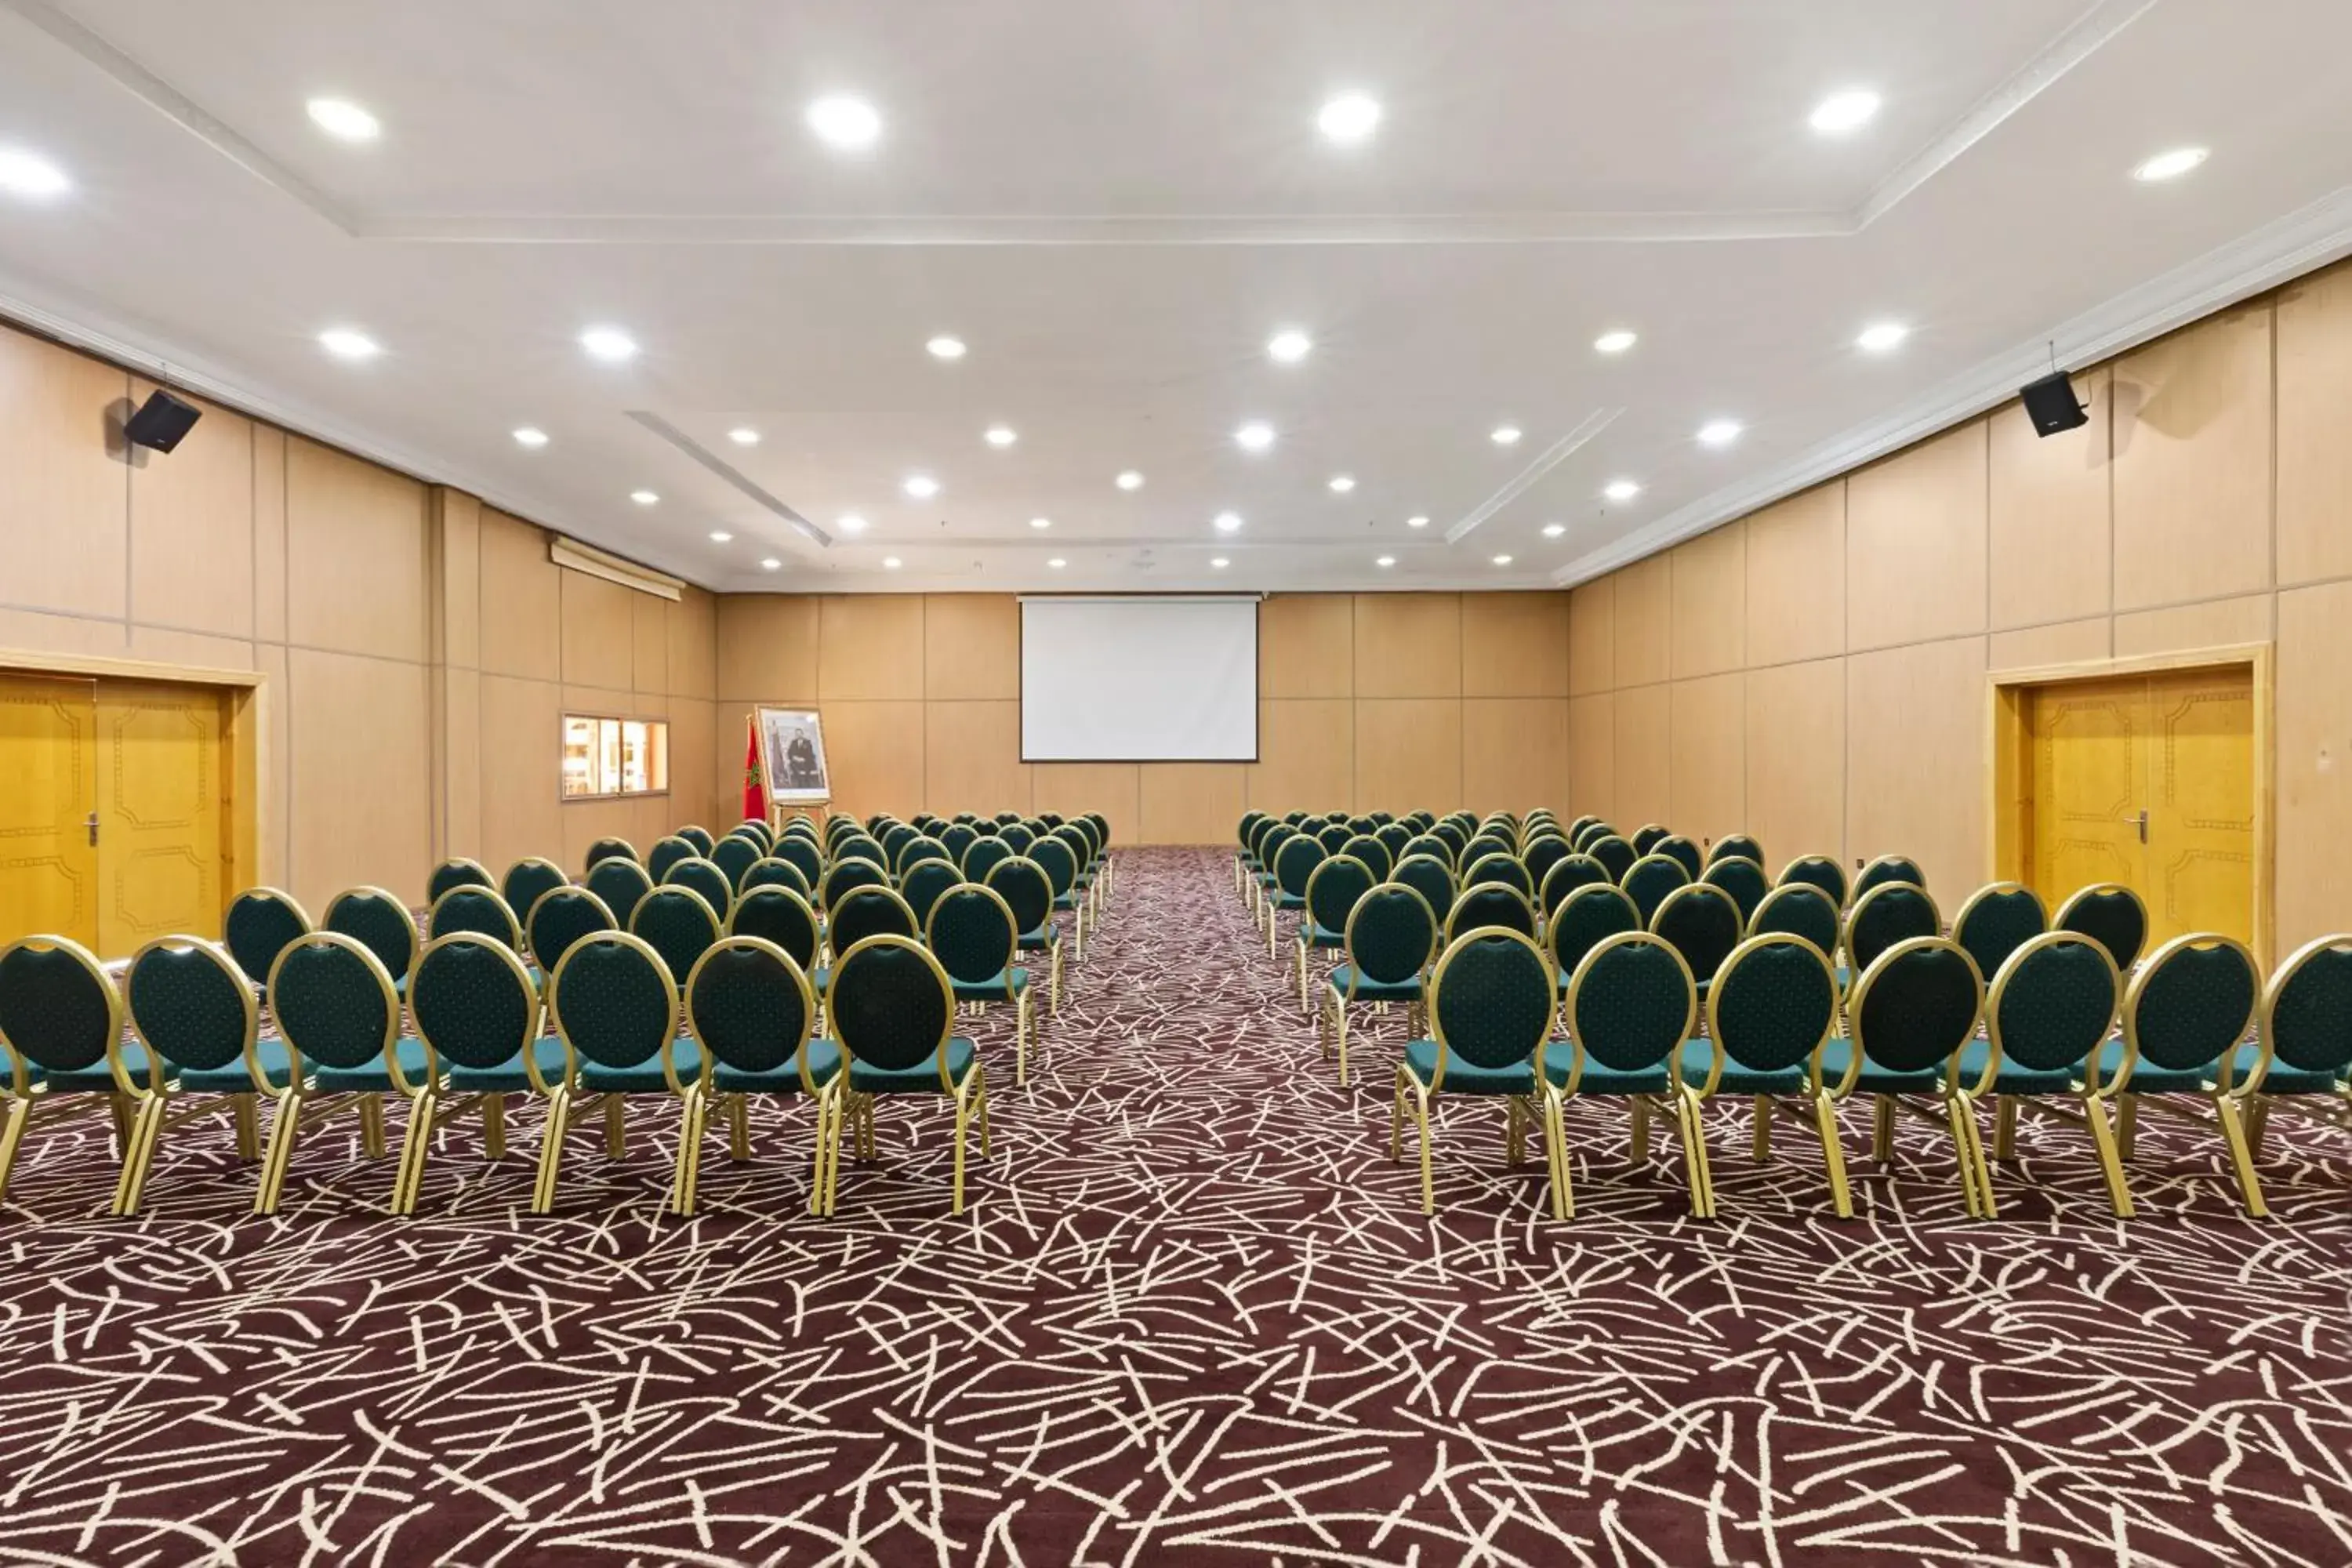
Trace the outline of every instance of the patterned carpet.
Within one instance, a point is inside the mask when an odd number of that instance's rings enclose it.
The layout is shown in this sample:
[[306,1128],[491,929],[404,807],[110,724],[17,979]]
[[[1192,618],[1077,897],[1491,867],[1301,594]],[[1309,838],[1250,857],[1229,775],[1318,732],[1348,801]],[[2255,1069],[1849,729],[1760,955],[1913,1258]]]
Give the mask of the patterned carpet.
[[527,1215],[536,1113],[516,1116],[516,1154],[488,1165],[470,1126],[438,1149],[413,1222],[381,1215],[393,1174],[339,1122],[298,1150],[285,1212],[258,1221],[224,1121],[167,1139],[140,1221],[104,1218],[113,1166],[98,1127],[36,1134],[2,1220],[0,1562],[48,1563],[1552,1564],[2347,1564],[2352,1553],[2352,1142],[2277,1121],[2265,1174],[2277,1219],[2259,1227],[2237,1216],[2214,1144],[2144,1120],[2132,1224],[2107,1219],[2094,1166],[2063,1130],[2028,1124],[1997,1221],[1967,1220],[1949,1162],[1908,1131],[1891,1178],[1864,1162],[1867,1115],[1847,1116],[1861,1217],[1829,1219],[1818,1154],[1788,1137],[1768,1166],[1747,1159],[1745,1107],[1711,1111],[1722,1219],[1689,1221],[1675,1168],[1627,1169],[1622,1112],[1572,1111],[1579,1217],[1540,1218],[1541,1165],[1505,1169],[1496,1107],[1451,1105],[1438,1134],[1439,1215],[1422,1217],[1412,1167],[1384,1157],[1396,1016],[1368,1020],[1358,1089],[1343,1096],[1231,890],[1222,853],[1126,850],[1118,910],[1075,980],[1025,1090],[1012,1087],[1008,1017],[983,1021],[997,1139],[965,1217],[950,1218],[943,1110],[886,1105],[878,1164],[845,1170],[837,1219],[804,1216],[808,1113],[756,1121],[753,1162],[705,1161],[702,1215],[680,1223],[661,1214],[674,1112],[648,1102],[617,1162],[590,1135],[572,1146],[556,1216]]

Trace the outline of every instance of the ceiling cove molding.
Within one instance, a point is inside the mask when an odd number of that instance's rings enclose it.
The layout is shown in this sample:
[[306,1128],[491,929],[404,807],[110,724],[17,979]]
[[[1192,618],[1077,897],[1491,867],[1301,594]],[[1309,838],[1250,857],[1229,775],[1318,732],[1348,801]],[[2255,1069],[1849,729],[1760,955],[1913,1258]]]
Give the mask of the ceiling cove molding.
[[733,489],[783,522],[803,539],[820,548],[831,548],[836,542],[817,525],[659,415],[646,410],[627,410],[626,416],[729,484]]
[[1559,568],[1549,581],[1570,587],[1671,547],[1752,511],[1916,443],[2011,400],[2021,385],[2046,373],[2052,353],[2071,371],[2089,367],[2352,254],[2352,186],[2344,187],[2300,210],[2158,277],[1950,380],[1884,419],[1854,427],[1771,469],[1715,491]]
[[1443,538],[1447,545],[1456,544],[1541,479],[1566,458],[1604,431],[1625,412],[1622,407],[1595,409],[1565,436],[1537,457],[1530,465],[1447,530]]

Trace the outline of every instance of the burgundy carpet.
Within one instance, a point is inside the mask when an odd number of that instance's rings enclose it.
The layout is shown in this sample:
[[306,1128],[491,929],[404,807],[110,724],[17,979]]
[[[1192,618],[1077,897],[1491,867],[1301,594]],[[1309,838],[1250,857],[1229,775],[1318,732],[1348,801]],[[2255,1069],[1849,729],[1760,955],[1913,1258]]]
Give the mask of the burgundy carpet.
[[1384,1157],[1397,1016],[1367,1020],[1358,1089],[1343,1095],[1232,892],[1221,853],[1126,850],[1118,907],[1072,985],[1026,1090],[1013,1087],[1007,1017],[982,1023],[998,1139],[961,1220],[949,1217],[944,1112],[932,1103],[884,1106],[879,1163],[845,1170],[837,1219],[805,1217],[808,1112],[761,1113],[750,1163],[709,1151],[698,1219],[664,1216],[674,1109],[648,1101],[619,1162],[589,1132],[572,1144],[557,1215],[527,1215],[536,1112],[518,1114],[514,1154],[492,1167],[468,1126],[436,1150],[416,1219],[384,1217],[392,1162],[364,1160],[341,1121],[299,1149],[285,1213],[260,1221],[224,1122],[167,1138],[141,1220],[104,1218],[114,1171],[100,1123],[35,1134],[1,1224],[0,1562],[54,1563],[1529,1564],[2316,1564],[2352,1563],[2352,1139],[2274,1121],[2266,1172],[2274,1221],[2239,1217],[2213,1142],[2146,1117],[2134,1175],[2142,1217],[2117,1225],[2073,1130],[2028,1124],[1995,1221],[1967,1219],[1950,1164],[1924,1129],[1906,1132],[1892,1175],[1864,1162],[1867,1114],[1848,1110],[1860,1217],[1830,1219],[1817,1152],[1785,1133],[1769,1165],[1748,1161],[1744,1105],[1710,1113],[1722,1219],[1688,1220],[1675,1167],[1627,1168],[1622,1110],[1572,1110],[1579,1216],[1543,1218],[1541,1165],[1503,1166],[1499,1107],[1449,1104],[1437,1141],[1440,1214],[1422,1217],[1412,1166]]

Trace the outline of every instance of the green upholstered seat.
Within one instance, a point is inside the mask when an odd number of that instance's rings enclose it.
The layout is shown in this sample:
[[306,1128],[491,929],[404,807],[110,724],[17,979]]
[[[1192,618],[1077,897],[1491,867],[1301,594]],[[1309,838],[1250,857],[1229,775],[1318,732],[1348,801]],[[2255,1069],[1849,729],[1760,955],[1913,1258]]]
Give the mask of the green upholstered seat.
[[2282,963],[2264,991],[2260,1011],[2260,1037],[2271,1047],[2272,1061],[2260,1088],[2268,1094],[2326,1093],[2352,1073],[2352,937],[2338,932],[2308,942]]
[[[1723,1096],[1787,1096],[1806,1093],[1810,1081],[1807,1063],[1773,1069],[1747,1067],[1727,1055],[1712,1092]],[[1705,1084],[1717,1061],[1712,1039],[1695,1039],[1685,1043],[1682,1054],[1683,1080],[1694,1086]]]
[[1490,884],[1507,886],[1532,901],[1536,885],[1526,866],[1511,852],[1498,849],[1478,854],[1475,846],[1472,852],[1475,858],[1468,862],[1462,878],[1464,889]]
[[[1850,1004],[1850,1020],[1856,1042],[1832,1040],[1824,1046],[1824,1078],[1831,1076],[1830,1057],[1842,1051],[1841,1066],[1853,1061],[1852,1046],[1858,1041],[1861,1052],[1855,1091],[1870,1093],[1912,1092],[1914,1084],[1941,1087],[1949,1064],[1973,1037],[1983,1010],[1984,985],[1972,963],[1957,944],[1937,937],[1914,937],[1893,943],[1865,968]],[[1908,890],[1905,885],[1890,884],[1874,891],[1873,897]]]
[[698,857],[700,852],[697,846],[683,837],[672,834],[656,840],[647,854],[645,867],[652,880],[657,884],[666,879],[669,871],[681,861]]
[[[256,1092],[255,1074],[242,1058],[215,1068],[180,1068],[174,1079],[180,1092],[236,1094]],[[253,1068],[258,1069],[262,1087],[270,1089],[283,1089],[292,1079],[292,1062],[283,1040],[273,1037],[255,1041]]]
[[454,1093],[529,1093],[562,1079],[568,1061],[561,1040],[552,1037],[541,1037],[534,1040],[530,1053],[519,1050],[499,1062],[478,1068],[447,1062],[444,1082]]
[[[2195,933],[2170,941],[2150,956],[2147,968],[2133,979],[2124,1007],[2125,1037],[2137,1055],[2126,1082],[2116,1087],[2133,1094],[2197,1088],[2206,1079],[2219,1081],[2225,1058],[2233,1068],[2237,1063],[2236,1048],[2245,1037],[2260,999],[2258,977],[2251,954],[2239,942],[2210,933]],[[2239,1087],[2234,1078],[2224,1088]]]
[[809,1038],[815,1016],[814,987],[782,946],[739,932],[712,948],[698,966],[684,994],[687,1017],[715,1089],[727,1093],[798,1094],[820,1092],[834,1081],[843,1061],[838,1047]]
[[1695,881],[1701,879],[1704,868],[1704,861],[1698,844],[1683,835],[1670,835],[1656,843],[1649,853],[1664,855],[1683,866],[1688,878]]
[[271,967],[281,952],[313,928],[307,913],[291,896],[273,888],[255,888],[240,892],[229,906],[224,920],[224,943],[246,976],[254,984],[266,985]]
[[903,877],[900,890],[919,923],[926,922],[940,898],[961,883],[961,876],[953,866],[943,859],[918,861],[908,867]]
[[715,844],[709,858],[738,889],[742,886],[751,868],[764,858],[762,847],[756,840],[730,834]]
[[1591,951],[1609,937],[1643,929],[1638,910],[1622,889],[1605,881],[1579,886],[1565,897],[1546,927],[1545,942],[1555,973],[1557,992],[1564,996],[1575,971]]
[[788,834],[781,837],[772,851],[772,858],[785,861],[800,872],[808,889],[814,889],[819,884],[823,875],[824,864],[822,850],[814,841],[803,835]]
[[1572,1047],[1570,1058],[1603,1070],[1589,1087],[1579,1073],[1564,1071],[1555,1082],[1569,1093],[1603,1092],[1654,1093],[1668,1079],[1681,1045],[1693,1035],[1697,1016],[1696,989],[1689,970],[1671,943],[1646,932],[1624,932],[1604,938],[1585,955],[1572,977],[1563,1019]]
[[680,1085],[693,1081],[701,1071],[700,1051],[691,1037],[674,1037],[667,1051],[626,1067],[608,1066],[583,1058],[577,1064],[577,1081],[582,1090],[597,1093],[647,1094],[673,1093],[672,1074]]
[[418,1029],[443,1068],[446,1085],[457,1092],[511,1092],[542,1089],[564,1077],[567,1056],[561,1037],[541,1035],[539,997],[520,962],[505,946],[477,933],[460,932],[436,939],[420,956],[416,979],[411,989],[411,1007]]
[[412,1084],[429,1079],[428,1061],[421,1040],[401,1035],[401,1009],[387,972],[362,943],[334,933],[318,931],[291,945],[272,972],[268,991],[272,1017],[280,1034],[291,1044],[322,1092],[388,1092],[397,1089],[386,1062],[387,1052],[397,1047]]
[[2028,937],[2008,955],[1989,991],[1986,1004],[1987,1038],[1972,1044],[1963,1060],[1962,1080],[1976,1082],[1983,1066],[1999,1054],[1993,1092],[2007,1095],[2068,1093],[2095,1057],[2103,1058],[2116,1019],[2120,987],[2116,971],[2103,944],[2074,932],[2047,932]]
[[956,998],[961,1001],[1015,1001],[1030,984],[1030,973],[1025,967],[1013,966],[984,978],[970,981],[958,979],[951,982]]
[[[198,939],[169,936],[146,944],[134,957],[121,986],[130,1021],[141,1042],[162,1060],[181,1091],[207,1093],[252,1093],[257,1089],[247,1057],[257,1051],[257,1013],[252,988],[224,948]],[[283,1087],[290,1077],[290,1064],[282,1047],[272,1039],[264,1056],[264,1073],[276,1069],[268,1088]]]
[[1033,1029],[1029,994],[1030,971],[1013,963],[1020,950],[1015,913],[1003,896],[992,889],[964,884],[947,890],[934,905],[924,931],[925,942],[949,979],[957,1001],[1013,1003],[1016,1007],[1016,1081],[1025,1081],[1025,1061]]
[[2016,882],[1998,882],[1980,888],[1963,903],[1953,922],[1952,937],[1968,952],[1990,984],[2010,956],[2026,942],[2047,931],[2047,917],[2039,896]]
[[1424,982],[1419,971],[1402,979],[1384,981],[1370,977],[1350,963],[1343,963],[1335,966],[1327,978],[1327,984],[1336,994],[1362,1001],[1418,1001],[1424,993]]
[[844,952],[868,936],[888,934],[913,937],[920,931],[911,909],[895,890],[885,887],[866,887],[850,891],[828,910],[826,927],[828,940],[835,953]]
[[705,828],[692,824],[676,828],[674,836],[685,840],[692,846],[698,857],[708,858],[714,846],[713,836]]
[[[1685,1047],[1685,1078],[1709,1093],[1778,1095],[1801,1093],[1810,1088],[1809,1067],[1837,1023],[1838,986],[1824,953],[1803,938],[1782,931],[1747,938],[1724,962],[1707,995],[1708,1039]],[[1722,1069],[1710,1082],[1719,1047]]]
[[823,905],[828,911],[840,900],[861,888],[888,887],[888,877],[880,865],[865,859],[845,859],[835,862],[825,873],[822,882]]
[[1396,883],[1409,887],[1420,895],[1433,911],[1450,911],[1457,893],[1457,886],[1448,865],[1435,855],[1415,853],[1408,855],[1398,862],[1390,879]]
[[1824,1042],[1822,1053],[1822,1070],[1825,1081],[1844,1082],[1853,1072],[1851,1093],[1932,1095],[1942,1090],[1946,1080],[1945,1068],[1939,1065],[1925,1068],[1892,1067],[1874,1060],[1865,1054],[1858,1068],[1854,1067],[1852,1042],[1842,1035]]
[[[306,1066],[311,1067],[313,1086],[321,1093],[390,1093],[402,1091],[382,1053],[357,1067],[334,1067],[315,1061],[306,1053]],[[424,1041],[412,1034],[396,1037],[393,1047],[402,1073],[410,1084],[425,1081],[430,1074],[431,1058]]]
[[844,954],[836,967],[828,1005],[834,1034],[849,1061],[847,1113],[863,1155],[874,1152],[873,1100],[878,1095],[919,1092],[944,1093],[954,1106],[952,1208],[962,1210],[968,1131],[978,1122],[983,1156],[989,1152],[986,1071],[971,1039],[951,1035],[954,1004],[951,981],[932,952],[912,939],[886,935],[866,939]]
[[[1666,1092],[1673,1085],[1673,1071],[1664,1061],[1624,1069],[1589,1058],[1583,1065],[1577,1092],[1587,1095],[1652,1095]],[[1548,1082],[1564,1089],[1575,1069],[1576,1047],[1572,1041],[1548,1041],[1543,1051],[1543,1070]],[[1700,1059],[1699,1071],[1704,1074],[1707,1061]]]
[[813,1040],[774,1067],[756,1069],[714,1063],[709,1082],[718,1092],[735,1094],[794,1094],[803,1092],[803,1079],[821,1086],[829,1085],[839,1076],[845,1059],[838,1043],[828,1040]]
[[572,1049],[580,1088],[591,1093],[676,1093],[699,1075],[699,1057],[691,1038],[679,1038],[680,1015],[677,986],[660,953],[645,939],[614,931],[586,935],[568,951],[547,985],[547,1011],[556,1031]]
[[961,857],[961,868],[966,880],[985,884],[990,872],[999,864],[1018,858],[1011,846],[999,836],[992,833],[976,839]]
[[1719,968],[1743,938],[1744,923],[1737,903],[1724,889],[1696,882],[1671,891],[1651,920],[1649,929],[1675,948],[1689,969],[1702,998]]
[[811,880],[791,861],[771,855],[754,862],[745,872],[738,890],[738,900],[759,887],[773,886],[786,888],[805,900],[812,895]]
[[2097,884],[2079,889],[2063,901],[2051,920],[2052,929],[2075,931],[2094,938],[2107,948],[2119,971],[2128,973],[2138,960],[2149,930],[2146,909],[2137,891],[2119,884]]
[[1632,864],[1618,880],[1624,892],[1632,899],[1645,926],[1670,893],[1691,883],[1691,876],[1679,860],[1662,855],[1648,855]]
[[1622,883],[1626,874],[1640,857],[1631,843],[1614,835],[1603,834],[1590,837],[1580,851],[1600,864],[1613,883]]
[[[1993,1092],[2003,1095],[2060,1095],[2071,1092],[2080,1075],[2068,1068],[2036,1068],[2004,1058],[1992,1079]],[[1988,1038],[1973,1038],[1961,1052],[1959,1071],[1963,1081],[1972,1083],[1981,1080],[1992,1057],[1993,1047]]]

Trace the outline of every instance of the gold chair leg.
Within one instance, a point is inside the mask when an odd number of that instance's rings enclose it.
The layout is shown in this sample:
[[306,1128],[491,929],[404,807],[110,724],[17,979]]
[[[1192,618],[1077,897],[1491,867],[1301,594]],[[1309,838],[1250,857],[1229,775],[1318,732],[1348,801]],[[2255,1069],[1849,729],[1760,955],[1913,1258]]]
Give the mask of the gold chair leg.
[[4,1121],[0,1120],[0,1199],[5,1199],[6,1189],[26,1132],[29,1125],[34,1102],[30,1098],[12,1095],[8,1100]]
[[493,1162],[503,1160],[507,1151],[507,1133],[505,1111],[505,1096],[501,1093],[488,1093],[482,1096],[479,1113],[482,1124],[483,1145],[486,1158]]
[[680,1098],[680,1125],[671,1197],[672,1212],[681,1217],[693,1215],[696,1206],[700,1151],[707,1127],[708,1100],[699,1082],[688,1085]]
[[1753,1097],[1751,1102],[1752,1135],[1752,1158],[1758,1164],[1769,1161],[1774,1105],[1771,1096],[1759,1094]]
[[974,1064],[974,1090],[982,1153],[984,1158],[992,1156],[992,1144],[990,1117],[990,1105],[986,1084],[984,1064]]
[[424,1165],[432,1139],[437,1095],[428,1089],[412,1098],[392,1199],[391,1211],[395,1215],[413,1215],[418,1198]]
[[1402,1127],[1407,1080],[1406,1069],[1401,1065],[1397,1070],[1392,1108],[1391,1137],[1389,1142],[1389,1157],[1393,1163],[1401,1159]]
[[2015,1144],[2019,1115],[2018,1097],[2001,1094],[1996,1098],[1994,1139],[1992,1153],[1994,1159],[2003,1162],[2012,1161],[2016,1158]]
[[2228,1093],[2215,1093],[2210,1097],[2237,1177],[2243,1204],[2249,1217],[2266,1218],[2269,1213],[2248,1143],[2239,1100]]
[[1998,1205],[1991,1180],[1991,1163],[1987,1154],[1979,1124],[1976,1116],[1976,1102],[1971,1095],[1961,1093],[1952,1097],[1956,1126],[1963,1136],[1966,1146],[1962,1152],[1969,1162],[1973,1175],[1979,1212],[1984,1218],[1998,1217]]
[[1517,1097],[1509,1097],[1506,1099],[1507,1119],[1505,1132],[1505,1161],[1507,1168],[1514,1168],[1521,1163],[1524,1156],[1524,1129],[1528,1117],[1525,1107]]
[[278,1208],[299,1130],[303,1098],[299,1085],[290,1084],[278,1095],[269,1142],[253,1209],[258,1215],[274,1215]]
[[1025,1067],[1030,1047],[1037,1043],[1034,1010],[1034,992],[1025,986],[1015,1001],[1016,1047],[1016,1085],[1025,1084]]
[[[251,1162],[261,1157],[258,1132],[257,1096],[251,1093],[240,1093],[230,1096],[236,1153],[240,1160]],[[124,1103],[121,1095],[109,1097],[112,1100],[118,1140],[124,1129]]]
[[386,1149],[383,1097],[376,1093],[367,1093],[359,1097],[358,1111],[363,1154],[369,1159],[380,1159],[384,1155]]
[[141,1095],[126,1152],[122,1161],[112,1213],[119,1217],[135,1214],[140,1205],[154,1144],[159,1141],[167,1101],[159,1094]]
[[729,1157],[731,1162],[740,1163],[750,1160],[751,1154],[747,1095],[739,1093],[728,1097],[727,1110],[729,1121]]
[[1873,1098],[1873,1133],[1872,1158],[1882,1165],[1892,1163],[1894,1157],[1895,1108],[1891,1097],[1875,1094]]
[[1629,1148],[1629,1163],[1637,1167],[1647,1163],[1650,1156],[1650,1106],[1645,1097],[1634,1096],[1632,1101],[1632,1123]]
[[1052,946],[1050,956],[1050,1011],[1057,1016],[1061,998],[1063,964],[1061,952],[1057,943]]
[[1825,1092],[1813,1097],[1814,1110],[1835,1215],[1840,1218],[1853,1218],[1854,1211],[1843,1157],[1842,1137],[1836,1101]]
[[2119,1157],[2126,1163],[2136,1156],[2137,1110],[2137,1096],[2126,1092],[2116,1099],[2116,1135]]
[[1555,1219],[1565,1220],[1572,1217],[1574,1210],[1568,1153],[1564,1130],[1564,1098],[1546,1084],[1543,1110],[1552,1189],[1553,1213]]
[[1433,1177],[1432,1164],[1432,1139],[1429,1117],[1429,1095],[1415,1085],[1415,1105],[1420,1140],[1420,1158],[1424,1215],[1433,1215]]
[[2245,1117],[2246,1138],[2251,1156],[2258,1166],[2263,1157],[2263,1145],[2270,1109],[2270,1102],[2267,1097],[2256,1097],[2249,1104]]
[[617,1159],[625,1156],[626,1149],[624,1101],[618,1095],[607,1094],[603,1097],[605,1148],[608,1157]]
[[2090,1134],[2109,1191],[2112,1212],[2119,1218],[2134,1217],[2135,1208],[2113,1130],[2107,1119],[2105,1097],[2086,1094],[2082,1099],[2084,1123]]
[[961,1215],[964,1209],[964,1185],[966,1161],[967,1132],[971,1118],[971,1109],[964,1096],[959,1095],[954,1103],[954,1135],[951,1215]]
[[550,1094],[536,1173],[530,1212],[542,1215],[551,1211],[568,1130],[572,1096],[569,1088],[560,1083]]
[[1351,1080],[1348,1051],[1349,1037],[1349,1017],[1345,998],[1335,992],[1332,995],[1331,1007],[1333,1016],[1339,1083],[1343,1089],[1349,1087]]
[[1686,1088],[1676,1091],[1675,1111],[1684,1148],[1686,1181],[1690,1191],[1691,1210],[1695,1218],[1714,1218],[1714,1204],[1700,1103],[1693,1091]]

